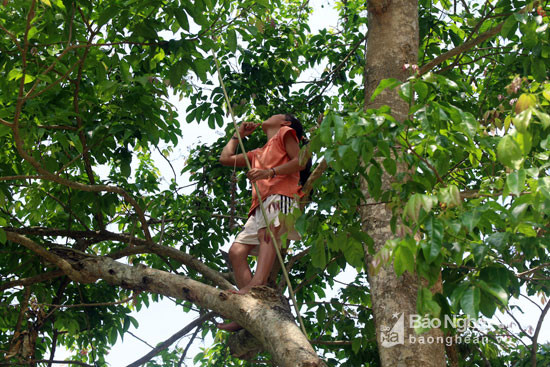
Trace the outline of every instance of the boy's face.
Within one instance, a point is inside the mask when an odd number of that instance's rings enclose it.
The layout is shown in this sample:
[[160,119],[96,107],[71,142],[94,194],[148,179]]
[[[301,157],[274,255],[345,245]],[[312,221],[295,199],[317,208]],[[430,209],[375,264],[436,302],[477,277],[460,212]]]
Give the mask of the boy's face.
[[286,118],[284,114],[277,114],[272,116],[266,120],[262,123],[262,131],[263,129],[266,133],[266,129],[273,128],[279,128],[282,126],[286,125],[290,125],[290,121],[286,121]]

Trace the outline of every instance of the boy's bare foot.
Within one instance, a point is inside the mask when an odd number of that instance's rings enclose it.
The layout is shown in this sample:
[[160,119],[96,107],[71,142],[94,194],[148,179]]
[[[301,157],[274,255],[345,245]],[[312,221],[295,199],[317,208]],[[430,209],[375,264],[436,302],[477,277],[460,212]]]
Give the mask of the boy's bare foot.
[[241,289],[237,290],[232,289],[227,291],[230,293],[240,295],[244,295],[248,293],[252,287],[253,286],[246,286]]
[[231,322],[223,324],[217,324],[217,326],[219,329],[231,332],[235,332],[243,328],[240,325],[233,321],[234,322]]

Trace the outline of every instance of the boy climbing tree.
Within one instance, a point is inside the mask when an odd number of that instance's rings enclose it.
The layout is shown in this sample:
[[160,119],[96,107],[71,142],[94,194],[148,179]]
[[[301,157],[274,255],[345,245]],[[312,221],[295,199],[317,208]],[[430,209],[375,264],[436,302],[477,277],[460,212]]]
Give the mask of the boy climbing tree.
[[[302,196],[301,186],[307,179],[310,163],[302,166],[299,161],[300,143],[304,137],[302,124],[294,116],[287,114],[278,114],[272,116],[260,125],[268,140],[264,146],[246,153],[252,168],[247,174],[248,179],[258,187],[259,196],[253,184],[252,191],[252,204],[248,214],[248,219],[243,229],[237,236],[229,251],[229,256],[233,269],[236,282],[239,289],[235,294],[247,294],[252,287],[266,284],[275,260],[276,252],[275,246],[280,246],[280,237],[285,232],[289,240],[298,240],[299,236],[294,229],[285,228],[279,220],[279,213],[288,214],[297,204],[296,199]],[[238,144],[238,137],[234,134],[224,148],[220,156],[220,163],[224,165],[242,167],[246,165],[244,154],[234,154]],[[251,135],[260,124],[245,122],[239,126],[238,133],[242,138]],[[258,255],[256,273],[253,276],[247,261],[248,255]],[[231,322],[226,324],[219,324],[218,328],[229,331],[235,331],[241,328],[237,323]],[[273,235],[273,239],[267,229],[268,225]],[[259,205],[265,209],[265,217]]]

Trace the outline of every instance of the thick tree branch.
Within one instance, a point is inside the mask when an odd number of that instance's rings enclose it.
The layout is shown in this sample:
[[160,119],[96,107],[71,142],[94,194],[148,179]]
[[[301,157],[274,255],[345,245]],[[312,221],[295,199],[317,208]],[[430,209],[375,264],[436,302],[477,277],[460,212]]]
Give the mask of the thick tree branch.
[[238,295],[220,291],[217,289],[194,280],[155,269],[140,267],[134,267],[117,262],[109,258],[90,257],[74,263],[87,278],[100,278],[112,285],[119,286],[129,289],[145,291],[186,300],[198,306],[211,310],[237,322],[250,332],[272,356],[276,364],[282,367],[317,367],[323,364],[311,346],[294,321],[292,316],[285,312],[278,295],[266,287],[254,287],[248,295]]
[[[453,57],[465,52],[491,38],[499,34],[505,22],[502,22],[497,25],[484,32],[474,39],[470,40],[439,56],[434,59],[423,66],[419,70],[419,74],[421,75],[426,73],[431,70],[436,66],[440,64]],[[533,10],[540,2],[536,0],[527,5],[525,8],[521,9],[518,13],[523,13]]]
[[84,283],[89,283],[96,280],[92,278],[87,278],[75,269],[64,259],[55,255],[28,238],[24,236],[8,230],[5,230],[7,238],[10,241],[18,243],[22,245],[46,260],[60,268],[72,280]]
[[153,358],[159,353],[163,350],[168,348],[168,347],[188,333],[196,327],[198,327],[208,320],[214,316],[214,312],[210,312],[195,320],[190,323],[182,329],[158,345],[151,351],[145,355],[134,362],[128,365],[127,367],[138,367],[144,364]]
[[316,167],[313,171],[304,185],[302,189],[304,196],[301,201],[303,203],[306,201],[310,194],[313,188],[313,183],[319,178],[320,178],[328,166],[327,162],[323,159]]
[[131,255],[145,253],[152,253],[174,259],[202,274],[215,285],[223,289],[233,289],[233,285],[224,278],[223,275],[211,268],[192,256],[174,248],[150,243],[142,239],[133,237],[129,235],[115,233],[107,231],[79,231],[37,227],[21,228],[5,227],[4,230],[16,233],[29,235],[40,236],[68,237],[75,239],[87,239],[97,241],[116,241],[134,245],[108,255],[110,258],[115,259]]

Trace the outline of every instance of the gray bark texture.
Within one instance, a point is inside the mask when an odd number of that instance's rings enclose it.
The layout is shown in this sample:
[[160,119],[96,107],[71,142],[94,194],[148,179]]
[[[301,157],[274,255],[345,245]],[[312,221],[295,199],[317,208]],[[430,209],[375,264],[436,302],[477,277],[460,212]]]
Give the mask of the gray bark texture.
[[[403,64],[417,64],[419,42],[418,37],[418,0],[377,0],[368,2],[368,36],[366,50],[365,89],[365,108],[377,108],[383,105],[391,106],[393,116],[401,121],[407,118],[408,106],[395,91],[385,90],[372,103],[369,99],[381,80],[389,78],[405,80],[411,72],[403,70]],[[409,315],[416,314],[416,303],[418,287],[421,281],[416,275],[406,272],[400,277],[395,276],[391,262],[374,274],[369,274],[373,308],[380,359],[383,367],[445,367],[445,349],[443,343],[422,344],[409,342],[409,335],[416,336],[414,330],[409,327]],[[373,238],[375,250],[378,251],[387,241],[395,236],[390,228],[391,210],[383,204],[362,206],[361,214],[364,230]],[[404,317],[404,343],[388,347],[382,346],[383,331],[395,325],[401,313]],[[389,189],[393,178],[386,173],[382,177],[382,190]],[[434,329],[423,335],[426,339],[430,336],[435,338],[444,336],[439,329]],[[370,205],[375,201],[368,197],[367,183],[363,178],[362,189]],[[438,283],[431,291],[441,291],[441,283]],[[398,171],[403,172],[407,168],[398,164]],[[367,255],[367,267],[372,259]]]
[[[112,285],[134,290],[155,293],[189,301],[200,307],[211,310],[227,318],[237,322],[249,332],[241,333],[232,338],[234,353],[249,358],[259,351],[264,350],[270,353],[274,364],[281,367],[316,367],[325,366],[324,362],[319,358],[306,337],[295,323],[286,299],[270,288],[264,286],[252,288],[248,295],[237,295],[202,283],[186,277],[143,266],[131,266],[120,263],[108,257],[98,257],[68,248],[57,246],[53,252],[49,252],[25,236],[8,231],[7,235],[9,240],[17,242],[34,251],[47,261],[60,266],[63,272],[74,281],[85,283],[93,283],[101,279]],[[245,340],[248,344],[239,345],[239,339]]]
[[320,359],[281,302],[278,296],[267,287],[256,287],[254,291],[246,295],[236,295],[204,284],[185,277],[150,268],[129,266],[107,258],[100,258],[96,257],[82,260],[76,266],[87,279],[102,279],[111,284],[130,289],[156,293],[181,299],[185,299],[201,307],[212,310],[224,316],[237,322],[250,332],[271,355],[277,366],[286,367],[316,367],[324,365]]

